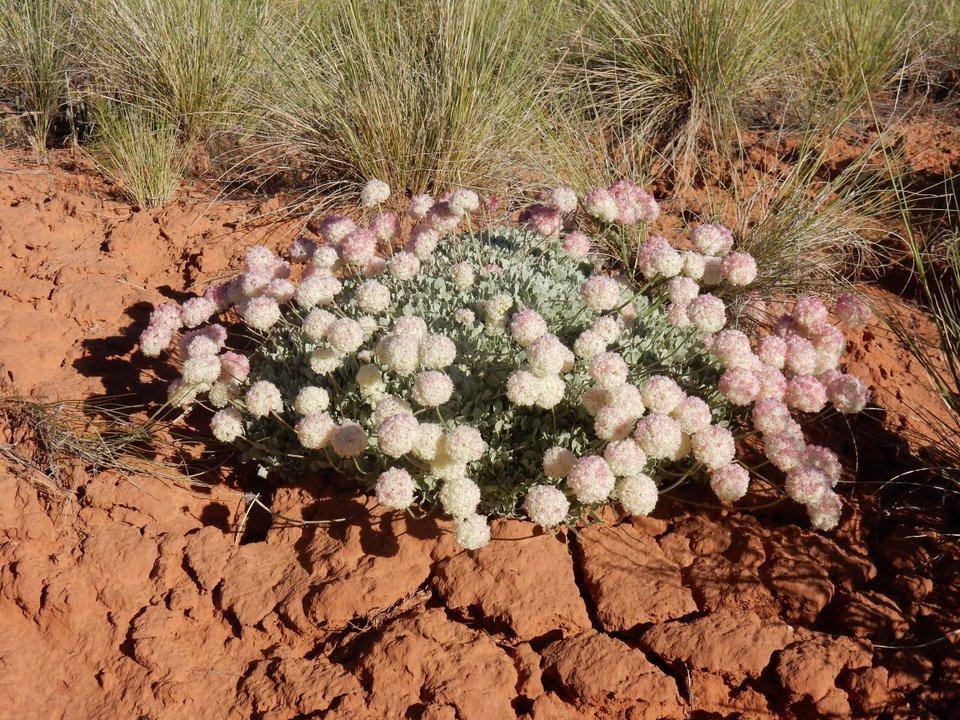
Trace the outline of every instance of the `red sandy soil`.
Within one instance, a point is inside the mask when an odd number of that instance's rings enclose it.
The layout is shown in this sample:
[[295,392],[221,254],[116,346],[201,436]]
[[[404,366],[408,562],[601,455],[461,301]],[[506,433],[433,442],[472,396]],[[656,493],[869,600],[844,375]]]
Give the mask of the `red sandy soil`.
[[[386,514],[362,498],[346,496],[323,477],[255,490],[276,515],[246,511],[244,488],[255,487],[245,469],[226,466],[211,487],[116,471],[93,473],[74,463],[60,468],[67,497],[44,494],[27,469],[0,464],[0,718],[255,718],[285,720],[308,718],[475,720],[574,718],[960,717],[960,634],[960,555],[943,541],[952,520],[930,488],[881,484],[911,465],[903,431],[921,432],[912,408],[937,406],[907,354],[878,322],[852,337],[850,368],[874,383],[882,410],[849,426],[837,424],[822,437],[858,469],[840,529],[818,535],[790,507],[749,514],[664,502],[652,519],[607,521],[574,534],[532,534],[529,523],[499,522],[491,545],[473,554],[455,548],[445,521]],[[297,224],[252,221],[271,207],[208,199],[198,192],[157,211],[131,210],[66,151],[41,168],[10,152],[0,153],[0,373],[8,390],[63,399],[132,393],[141,401],[161,393],[160,367],[131,356],[137,332],[152,305],[225,273],[254,241],[281,247],[296,233]],[[23,441],[27,428],[0,426],[0,443]],[[297,520],[353,519],[304,526]],[[693,490],[684,499],[708,500]]]

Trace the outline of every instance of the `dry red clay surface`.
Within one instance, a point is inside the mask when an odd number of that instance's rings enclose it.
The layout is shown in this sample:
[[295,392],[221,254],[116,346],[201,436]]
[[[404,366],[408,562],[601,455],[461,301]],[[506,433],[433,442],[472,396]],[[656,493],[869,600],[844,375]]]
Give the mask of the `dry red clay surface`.
[[[913,398],[932,404],[905,351],[876,323],[852,338],[851,368],[876,383],[883,412],[848,427],[838,424],[821,437],[859,468],[839,530],[822,535],[808,530],[802,515],[784,507],[752,515],[663,501],[654,518],[630,521],[614,518],[576,533],[533,534],[528,523],[499,521],[491,545],[475,553],[457,550],[443,521],[386,514],[362,498],[347,496],[325,477],[258,489],[277,514],[271,524],[254,512],[245,533],[237,533],[245,511],[243,469],[227,466],[209,489],[133,473],[92,473],[75,464],[60,468],[68,498],[45,495],[25,468],[0,463],[0,718],[185,718],[411,718],[455,720],[579,718],[958,717],[960,678],[957,626],[960,560],[943,538],[952,518],[922,493],[875,492],[919,446],[902,441]],[[152,304],[226,272],[253,241],[282,246],[297,230],[296,224],[249,222],[268,208],[190,197],[153,212],[132,210],[65,153],[46,167],[32,167],[16,154],[0,152],[0,372],[6,387],[43,397],[70,398],[134,393],[142,400],[161,392],[161,368],[131,357],[137,331]],[[3,426],[0,443],[29,440],[26,428]],[[293,520],[353,519],[305,526]],[[680,499],[707,500],[694,492]]]

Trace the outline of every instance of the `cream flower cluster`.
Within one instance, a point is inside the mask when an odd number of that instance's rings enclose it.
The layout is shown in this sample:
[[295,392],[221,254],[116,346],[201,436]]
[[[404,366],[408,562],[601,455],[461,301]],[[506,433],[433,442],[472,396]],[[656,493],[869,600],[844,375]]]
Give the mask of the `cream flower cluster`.
[[[170,404],[184,412],[197,405],[208,406],[213,437],[242,446],[263,472],[309,472],[329,467],[354,478],[387,509],[433,508],[452,518],[454,538],[468,550],[490,541],[489,517],[521,513],[544,529],[577,522],[600,505],[614,503],[632,515],[652,513],[662,488],[687,478],[706,477],[719,500],[734,503],[748,492],[751,474],[736,461],[736,436],[749,421],[760,433],[770,462],[785,474],[785,493],[807,506],[816,527],[831,528],[839,519],[840,503],[833,489],[842,474],[838,458],[827,448],[806,444],[794,414],[819,412],[829,404],[842,413],[859,411],[868,400],[862,381],[838,369],[846,341],[820,301],[803,297],[769,334],[753,337],[727,324],[731,316],[718,285],[749,286],[758,274],[754,257],[734,249],[733,233],[716,223],[693,228],[687,251],[645,231],[660,213],[653,196],[624,180],[581,197],[569,187],[547,189],[520,216],[520,226],[479,229],[469,217],[484,205],[475,192],[462,188],[435,199],[424,193],[398,203],[385,182],[371,179],[361,190],[360,214],[323,218],[316,238],[297,237],[284,259],[262,245],[248,249],[240,275],[178,305],[157,306],[140,338],[143,353],[154,358],[174,347],[182,376],[170,387]],[[636,265],[648,282],[641,291],[605,266],[589,235],[639,227],[645,238]],[[865,321],[866,312],[851,295],[840,297],[834,314],[849,324]]]

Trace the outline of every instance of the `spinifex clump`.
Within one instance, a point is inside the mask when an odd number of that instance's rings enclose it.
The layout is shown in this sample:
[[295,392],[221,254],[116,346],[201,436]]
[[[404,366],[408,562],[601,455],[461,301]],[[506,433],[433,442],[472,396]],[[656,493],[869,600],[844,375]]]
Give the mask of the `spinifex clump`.
[[[734,502],[746,494],[751,473],[735,461],[735,435],[760,430],[769,462],[786,474],[786,494],[805,504],[816,527],[836,526],[842,506],[833,489],[841,472],[836,456],[825,448],[807,445],[792,412],[818,413],[830,401],[840,413],[862,410],[868,394],[862,382],[837,370],[845,342],[820,301],[804,297],[771,333],[755,339],[729,328],[724,301],[700,288],[723,285],[750,286],[757,272],[750,255],[733,251],[733,235],[719,224],[696,227],[683,253],[647,231],[660,212],[654,198],[628,182],[592,191],[581,202],[571,189],[555,188],[522,213],[520,226],[459,230],[480,208],[476,194],[460,189],[438,202],[425,195],[413,197],[405,210],[415,224],[400,252],[401,219],[380,208],[390,200],[387,185],[371,180],[362,194],[366,228],[345,217],[329,217],[322,225],[325,246],[298,240],[287,262],[260,245],[249,249],[244,273],[179,306],[160,305],[140,341],[145,355],[160,355],[184,326],[176,344],[183,377],[171,387],[171,403],[185,407],[204,402],[216,409],[210,424],[216,438],[243,446],[247,457],[269,472],[334,468],[357,481],[388,508],[436,507],[453,517],[457,539],[465,548],[478,548],[489,540],[488,517],[522,513],[543,528],[576,521],[602,504],[617,503],[629,514],[652,512],[660,491],[689,478],[707,478],[719,499]],[[641,288],[605,271],[588,237],[577,229],[636,238]],[[216,313],[231,317],[256,348],[248,357],[232,350],[225,326],[207,323]],[[838,314],[854,320],[861,308],[847,296],[838,303]]]

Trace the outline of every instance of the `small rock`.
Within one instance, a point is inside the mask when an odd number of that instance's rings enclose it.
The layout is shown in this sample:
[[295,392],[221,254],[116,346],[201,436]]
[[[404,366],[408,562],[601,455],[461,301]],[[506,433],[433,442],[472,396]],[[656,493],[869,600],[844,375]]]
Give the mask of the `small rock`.
[[642,624],[675,619],[696,611],[697,606],[689,589],[683,586],[679,568],[667,558],[652,536],[637,533],[629,528],[594,526],[582,530],[574,541],[578,550],[584,579],[597,611],[597,615],[605,630],[612,632],[629,631]]
[[728,679],[735,685],[739,685],[748,677],[757,677],[769,663],[772,654],[788,645],[794,638],[794,629],[777,619],[762,619],[754,613],[747,611],[723,610],[689,622],[677,621],[655,626],[642,635],[641,645],[669,662],[693,669],[715,673]]
[[806,699],[816,704],[825,713],[829,707],[835,709],[842,704],[835,691],[837,677],[843,670],[870,667],[872,660],[872,646],[867,642],[842,636],[835,636],[819,632],[805,631],[800,639],[783,650],[780,654],[776,668],[777,677],[790,696],[792,702],[799,702]]
[[566,637],[590,627],[590,620],[574,576],[572,560],[567,545],[553,534],[542,534],[529,537],[531,524],[513,521],[497,522],[495,530],[498,540],[473,553],[461,552],[438,563],[434,586],[449,608],[475,619],[489,621],[495,626],[505,627],[520,640],[531,640],[552,632]]
[[557,641],[546,647],[542,654],[545,672],[563,687],[580,707],[595,709],[600,706],[629,707],[641,717],[673,717],[681,715],[681,702],[675,681],[649,662],[642,652],[615,638],[591,631],[581,635]]
[[448,619],[441,609],[429,609],[397,620],[388,626],[371,649],[358,662],[361,680],[368,689],[371,709],[381,711],[381,717],[403,717],[411,706],[449,705],[456,709],[456,717],[465,720],[515,717],[511,702],[515,696],[518,677],[512,659],[487,636]]
[[852,671],[848,676],[844,684],[848,692],[849,699],[858,712],[868,715],[876,715],[887,703],[891,696],[888,688],[889,684],[889,673],[885,667],[870,667]]

